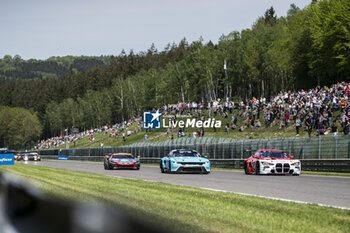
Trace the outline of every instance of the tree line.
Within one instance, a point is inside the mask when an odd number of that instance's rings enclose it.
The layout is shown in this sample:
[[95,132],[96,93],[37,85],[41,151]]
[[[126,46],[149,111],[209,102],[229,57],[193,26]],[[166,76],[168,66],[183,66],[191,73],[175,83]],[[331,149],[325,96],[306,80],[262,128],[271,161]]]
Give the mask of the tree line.
[[23,148],[27,145],[32,145],[37,141],[40,136],[42,132],[42,126],[38,118],[36,113],[33,113],[28,110],[18,107],[6,107],[0,106],[0,145],[8,147],[12,149],[18,149]]
[[71,56],[59,57],[51,57],[46,60],[38,60],[34,59],[24,60],[18,55],[13,56],[5,55],[0,61],[0,83],[13,81],[19,79],[39,79],[56,78],[60,77],[64,75],[68,72],[71,72],[75,74],[79,72],[87,71],[97,65],[104,66],[108,64],[110,59],[110,56],[90,57],[85,56],[75,57]]
[[306,89],[321,85],[328,85],[341,81],[350,81],[350,2],[346,0],[323,0],[318,2],[314,1],[303,10],[292,4],[286,16],[277,17],[273,8],[267,9],[264,15],[258,18],[251,28],[221,36],[216,45],[212,42],[204,43],[202,38],[189,44],[185,39],[178,44],[169,45],[160,53],[153,45],[145,52],[134,54],[131,50],[128,55],[123,51],[119,56],[111,57],[109,64],[105,66],[96,66],[88,71],[77,73],[69,71],[59,78],[26,81],[20,80],[0,84],[0,104],[8,106],[19,106],[37,111],[41,122],[44,127],[43,136],[59,135],[64,128],[79,127],[81,130],[122,121],[140,114],[144,111],[170,103],[197,101],[207,101],[220,98],[232,98],[236,100],[244,100],[254,97],[269,97],[281,91]]

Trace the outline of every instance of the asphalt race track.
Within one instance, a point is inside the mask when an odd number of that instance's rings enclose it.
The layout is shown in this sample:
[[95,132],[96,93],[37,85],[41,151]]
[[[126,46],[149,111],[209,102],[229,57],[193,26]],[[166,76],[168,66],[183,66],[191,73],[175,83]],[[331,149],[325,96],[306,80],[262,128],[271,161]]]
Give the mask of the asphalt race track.
[[323,205],[350,209],[350,177],[308,176],[310,175],[290,176],[266,176],[246,175],[242,172],[233,171],[213,170],[209,175],[197,174],[162,174],[158,166],[153,166],[141,165],[141,170],[104,170],[103,163],[64,161],[42,161],[40,162],[25,162],[25,163],[43,166],[86,172],[90,172],[104,175],[127,178],[138,179],[147,181],[158,182],[198,187],[218,191],[224,191],[248,195],[253,195],[292,201],[312,203]]

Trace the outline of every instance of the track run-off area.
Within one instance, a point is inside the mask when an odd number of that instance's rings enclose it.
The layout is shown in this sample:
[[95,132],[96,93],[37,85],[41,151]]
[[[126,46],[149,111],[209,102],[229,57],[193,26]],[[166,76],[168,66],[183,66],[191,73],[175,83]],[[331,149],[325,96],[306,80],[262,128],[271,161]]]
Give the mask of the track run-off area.
[[159,166],[153,166],[141,165],[141,170],[104,170],[103,163],[70,161],[53,161],[49,160],[38,162],[22,162],[24,163],[55,168],[94,173],[121,178],[137,179],[152,182],[161,182],[178,185],[191,186],[215,191],[230,192],[240,194],[301,203],[317,204],[323,206],[328,206],[350,210],[350,177],[321,176],[305,175],[296,176],[264,175],[245,175],[243,171],[217,170],[212,170],[210,174],[206,175],[202,174],[169,174],[160,172]]

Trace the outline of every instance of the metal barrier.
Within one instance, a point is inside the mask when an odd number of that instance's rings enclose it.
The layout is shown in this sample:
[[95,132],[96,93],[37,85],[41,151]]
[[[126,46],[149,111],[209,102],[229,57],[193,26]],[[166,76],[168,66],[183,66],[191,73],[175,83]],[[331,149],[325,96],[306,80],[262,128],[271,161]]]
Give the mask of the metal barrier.
[[[340,159],[336,160],[332,159],[301,159],[302,166],[302,170],[309,171],[335,172],[343,172],[350,173],[350,159]],[[213,167],[222,168],[239,169],[243,169],[245,159],[210,159],[211,165]],[[102,163],[105,157],[103,156],[69,156],[69,160],[88,161],[93,161]],[[141,158],[141,164],[159,164],[161,159],[156,157]],[[57,159],[57,156],[49,155],[43,155],[41,159]]]
[[339,160],[322,159],[320,160],[309,159],[311,160],[305,159],[307,160],[301,160],[302,164],[302,169],[305,170],[311,171],[330,172],[339,172],[350,173],[350,159],[344,160],[345,159]]
[[53,149],[38,151],[41,155],[54,155],[83,156],[102,156],[106,153],[121,152],[127,152],[144,157],[155,157],[160,158],[166,155],[173,149],[185,148],[196,150],[203,155],[211,159],[243,159],[248,157],[258,149],[280,149],[294,156],[298,159],[350,159],[350,135],[345,136],[325,136],[314,138],[291,138],[269,139],[243,140],[236,140],[225,138],[204,137],[198,138],[179,138],[162,142],[152,143],[135,143],[127,146],[117,147],[93,148],[71,149]]

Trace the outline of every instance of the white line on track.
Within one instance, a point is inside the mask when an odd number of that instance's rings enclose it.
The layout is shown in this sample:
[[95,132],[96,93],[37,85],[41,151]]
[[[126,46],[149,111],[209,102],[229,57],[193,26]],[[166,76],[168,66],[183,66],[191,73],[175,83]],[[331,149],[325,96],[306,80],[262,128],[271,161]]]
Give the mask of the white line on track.
[[305,204],[313,204],[324,207],[329,207],[346,210],[350,210],[350,208],[337,206],[323,204],[317,203],[308,202],[295,200],[280,198],[273,197],[267,196],[258,195],[245,193],[237,192],[232,192],[224,190],[208,188],[204,187],[201,187],[199,188],[207,190],[212,191],[228,193],[232,193],[241,195],[248,196],[256,197],[269,199],[283,201],[296,203]]

